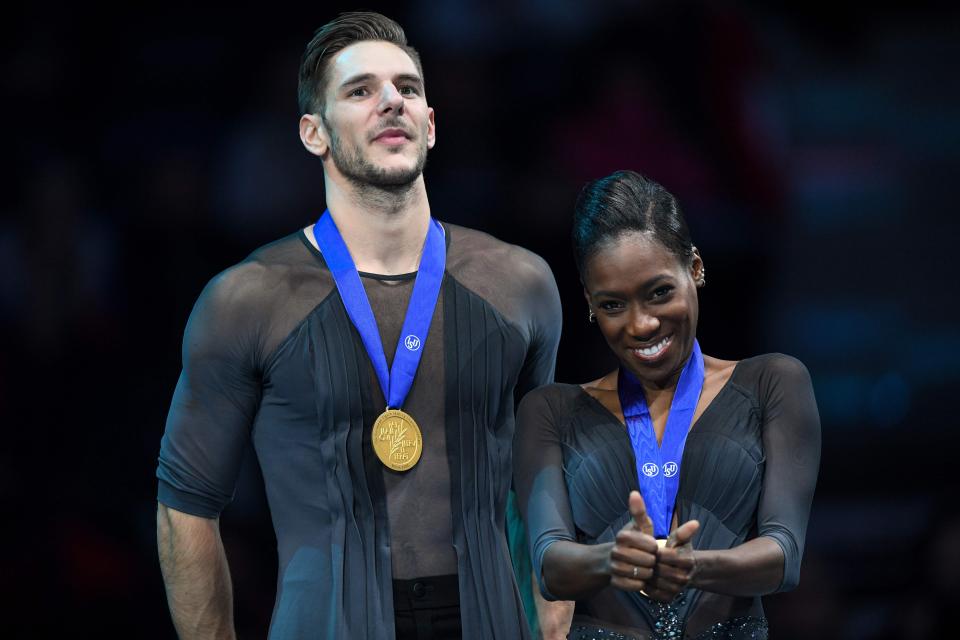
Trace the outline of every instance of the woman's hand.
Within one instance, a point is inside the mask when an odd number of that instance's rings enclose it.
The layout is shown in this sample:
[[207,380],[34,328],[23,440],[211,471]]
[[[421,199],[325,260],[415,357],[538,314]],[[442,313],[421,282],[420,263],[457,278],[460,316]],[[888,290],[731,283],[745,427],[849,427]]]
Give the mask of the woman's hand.
[[644,590],[646,595],[652,599],[662,602],[671,602],[692,580],[697,570],[696,559],[691,541],[694,534],[699,528],[699,521],[690,520],[671,532],[665,547],[659,549],[652,576],[648,581],[648,585]]
[[608,566],[610,577],[610,585],[623,590],[632,591],[640,591],[646,588],[649,580],[653,575],[653,569],[656,563],[658,547],[653,535],[652,523],[646,512],[644,501],[638,491],[632,491],[628,497],[629,509],[633,519],[624,526],[617,534],[609,555]]

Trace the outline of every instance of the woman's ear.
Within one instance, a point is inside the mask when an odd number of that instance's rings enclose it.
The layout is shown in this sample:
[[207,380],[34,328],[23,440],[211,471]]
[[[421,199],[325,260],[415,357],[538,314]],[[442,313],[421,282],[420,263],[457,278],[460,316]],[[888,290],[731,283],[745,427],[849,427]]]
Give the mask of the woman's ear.
[[694,246],[693,251],[693,257],[690,268],[691,276],[699,289],[705,285],[705,269],[703,261],[698,249]]

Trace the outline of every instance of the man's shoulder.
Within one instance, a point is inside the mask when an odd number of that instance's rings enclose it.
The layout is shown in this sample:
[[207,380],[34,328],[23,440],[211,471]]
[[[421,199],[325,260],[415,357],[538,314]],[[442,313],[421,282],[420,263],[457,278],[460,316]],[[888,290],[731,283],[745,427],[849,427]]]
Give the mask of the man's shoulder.
[[444,226],[450,234],[450,247],[448,255],[448,270],[455,274],[459,270],[470,271],[481,269],[493,278],[498,275],[510,279],[502,284],[512,281],[520,285],[528,285],[545,282],[553,283],[553,275],[546,261],[534,252],[519,246],[501,240],[485,232],[444,222]]
[[483,232],[453,225],[446,225],[450,235],[450,247],[448,252],[447,271],[459,283],[491,304],[525,331],[527,336],[559,336],[560,314],[559,295],[554,277],[547,263],[532,251],[505,242]]
[[272,272],[283,273],[287,272],[291,269],[319,266],[318,260],[314,257],[302,229],[257,248],[243,261],[235,266],[240,267],[253,263],[263,270],[265,276]]
[[248,309],[252,310],[296,285],[299,272],[311,266],[318,266],[301,240],[297,232],[257,248],[241,262],[229,267],[212,278],[201,296],[208,303],[221,308]]

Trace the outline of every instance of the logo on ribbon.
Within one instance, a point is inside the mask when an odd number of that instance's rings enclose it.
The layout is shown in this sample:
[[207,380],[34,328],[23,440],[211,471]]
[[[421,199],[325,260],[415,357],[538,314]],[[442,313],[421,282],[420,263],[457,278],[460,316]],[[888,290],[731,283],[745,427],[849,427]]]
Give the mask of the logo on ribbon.
[[420,338],[412,334],[407,336],[404,340],[404,344],[406,348],[410,351],[416,351],[420,349],[421,343]]
[[651,462],[647,462],[642,467],[642,471],[646,477],[654,477],[658,475],[659,469],[657,464]]
[[672,477],[677,474],[679,470],[679,465],[675,462],[671,461],[664,464],[663,469],[664,475],[667,477]]

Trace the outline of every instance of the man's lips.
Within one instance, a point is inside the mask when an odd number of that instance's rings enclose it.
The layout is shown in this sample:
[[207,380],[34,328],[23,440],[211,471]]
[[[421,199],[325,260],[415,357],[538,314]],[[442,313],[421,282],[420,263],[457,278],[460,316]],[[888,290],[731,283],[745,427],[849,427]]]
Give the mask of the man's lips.
[[374,141],[383,143],[389,145],[397,145],[402,144],[411,138],[403,129],[395,128],[389,128],[381,132],[374,137]]

